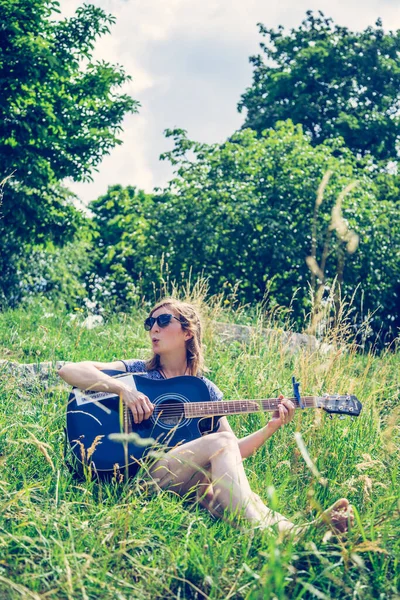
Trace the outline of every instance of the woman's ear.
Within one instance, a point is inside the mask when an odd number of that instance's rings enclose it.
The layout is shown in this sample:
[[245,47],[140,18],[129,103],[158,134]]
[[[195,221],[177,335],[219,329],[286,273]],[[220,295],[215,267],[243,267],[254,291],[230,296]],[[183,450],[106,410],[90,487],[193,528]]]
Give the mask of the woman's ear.
[[189,341],[189,340],[193,339],[193,334],[187,331],[185,333],[185,341]]

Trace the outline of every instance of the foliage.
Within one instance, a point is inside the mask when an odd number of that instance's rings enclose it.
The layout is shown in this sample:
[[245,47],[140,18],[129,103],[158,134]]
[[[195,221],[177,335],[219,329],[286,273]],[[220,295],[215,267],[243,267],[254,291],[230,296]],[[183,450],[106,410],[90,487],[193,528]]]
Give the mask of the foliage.
[[46,247],[40,246],[26,247],[27,253],[23,260],[23,264],[18,265],[17,275],[19,282],[20,301],[23,302],[32,296],[45,297],[47,301],[51,301],[55,307],[63,306],[70,309],[85,301],[87,294],[85,287],[85,279],[93,269],[92,252],[92,242],[86,232],[82,232],[73,239],[60,247],[50,243]]
[[[358,396],[364,405],[359,419],[327,419],[317,411],[297,411],[293,423],[274,434],[258,452],[244,463],[253,490],[270,506],[299,523],[306,523],[340,497],[349,497],[358,516],[351,532],[344,539],[323,538],[324,533],[312,527],[299,544],[280,543],[273,533],[235,529],[225,522],[211,519],[208,513],[166,492],[150,496],[139,478],[124,486],[74,482],[62,459],[67,394],[55,372],[46,385],[13,372],[0,377],[0,491],[2,502],[0,514],[0,597],[5,598],[125,598],[162,599],[195,598],[254,600],[265,598],[362,598],[366,600],[395,597],[399,586],[399,515],[398,496],[399,438],[396,376],[399,371],[399,354],[385,352],[378,356],[356,353],[352,347],[343,347],[330,354],[300,352],[291,356],[279,339],[256,334],[249,344],[227,343],[214,334],[212,323],[208,323],[206,341],[210,376],[223,391],[226,399],[273,397],[280,391],[291,396],[291,376],[294,372],[301,382],[304,395],[346,390]],[[82,328],[79,318],[73,319],[62,307],[54,313],[34,299],[16,310],[0,313],[0,335],[3,357],[26,362],[65,360],[109,360],[147,356],[150,346],[143,328],[138,325],[145,314],[141,311],[112,315],[105,325],[92,331]],[[237,437],[244,437],[265,423],[265,416],[256,414],[229,418]],[[328,484],[324,486],[312,475],[299,452],[293,434],[300,430],[308,452]]]
[[175,140],[175,149],[165,155],[176,167],[176,177],[170,184],[168,192],[158,199],[157,220],[153,224],[154,248],[163,252],[168,262],[171,277],[180,280],[182,272],[197,275],[203,272],[209,278],[211,294],[238,286],[238,298],[244,302],[260,301],[268,288],[270,304],[291,305],[300,328],[304,325],[304,311],[311,307],[307,287],[311,277],[305,259],[312,253],[313,217],[316,191],[328,168],[333,174],[326,188],[318,217],[315,242],[317,257],[324,251],[327,229],[332,226],[332,211],[346,185],[357,182],[343,200],[342,212],[344,220],[359,237],[359,248],[352,254],[344,254],[340,235],[330,236],[326,261],[324,282],[329,289],[338,273],[338,263],[342,272],[343,293],[351,295],[361,286],[356,304],[362,312],[375,311],[376,331],[380,328],[383,314],[385,332],[400,325],[396,293],[399,284],[398,271],[400,244],[395,205],[389,201],[377,201],[376,185],[365,170],[358,170],[354,156],[339,140],[330,141],[313,148],[300,126],[295,126],[289,121],[266,131],[259,138],[253,130],[245,130],[235,134],[225,144],[208,146],[188,140],[184,131],[175,130],[166,133]]
[[127,308],[140,298],[142,292],[141,283],[144,276],[149,285],[157,268],[154,255],[159,256],[152,231],[154,224],[159,217],[153,197],[131,186],[124,188],[119,185],[109,186],[106,194],[91,202],[88,208],[93,212],[92,228],[94,240],[92,272],[86,284],[92,299],[102,303],[104,296],[108,297],[108,304],[114,303],[121,309]]
[[[339,140],[313,147],[300,127],[288,122],[279,124],[259,137],[251,130],[240,131],[224,144],[210,146],[190,141],[183,130],[168,131],[167,135],[175,138],[175,148],[163,156],[174,164],[177,175],[163,192],[151,196],[134,187],[110,186],[106,194],[89,204],[93,216],[89,222],[88,245],[79,262],[79,252],[75,251],[75,268],[67,267],[83,283],[79,293],[70,295],[65,301],[88,298],[99,307],[106,301],[117,310],[128,310],[136,303],[155,295],[165,281],[181,281],[190,275],[195,279],[202,274],[207,276],[210,294],[234,295],[239,302],[253,304],[267,296],[267,307],[284,306],[290,309],[299,329],[304,330],[308,311],[319,309],[320,318],[330,307],[330,296],[333,291],[337,308],[344,296],[353,297],[353,327],[360,328],[362,320],[371,312],[368,335],[380,333],[383,341],[391,341],[399,324],[398,297],[399,230],[395,225],[397,212],[395,203],[377,198],[376,180],[357,167],[355,158]],[[315,213],[316,193],[328,169],[331,177],[319,194],[319,206]],[[61,276],[56,275],[53,283],[47,282],[47,289],[58,290]]]
[[[260,27],[269,44],[261,44],[272,65],[264,64],[261,57],[253,57],[255,85],[244,95],[250,125],[221,144],[206,145],[188,139],[183,129],[166,131],[175,140],[175,148],[161,156],[176,167],[176,175],[164,191],[150,195],[133,187],[111,186],[105,195],[91,203],[92,219],[75,207],[73,195],[61,184],[64,177],[84,180],[116,143],[124,113],[137,111],[137,101],[117,91],[129,78],[119,66],[91,61],[96,38],[107,33],[114,19],[95,6],[83,5],[72,19],[52,20],[59,3],[49,0],[20,1],[0,0],[0,78],[4,91],[0,106],[0,158],[6,173],[16,170],[6,185],[0,221],[0,306],[13,305],[35,292],[66,304],[94,302],[125,310],[157,291],[166,280],[179,281],[204,274],[208,277],[210,293],[233,295],[244,304],[266,299],[269,307],[286,306],[301,330],[316,297],[318,308],[328,305],[333,290],[337,307],[341,298],[355,295],[353,321],[355,328],[366,315],[373,313],[370,323],[375,333],[381,332],[385,341],[393,339],[400,324],[399,281],[400,237],[396,205],[399,195],[399,177],[375,160],[393,158],[399,117],[387,118],[393,106],[398,73],[396,52],[399,34],[384,34],[380,23],[358,35],[333,25],[331,20],[310,12],[300,28],[286,35],[280,27],[277,32]],[[332,174],[316,208],[315,195],[328,170]],[[289,103],[286,86],[293,86],[295,105]],[[278,120],[289,113],[298,123]],[[367,109],[375,97],[376,114]],[[336,90],[342,68],[343,84]],[[368,125],[360,136],[364,117]]]
[[[189,140],[183,130],[167,131],[167,135],[175,139],[175,148],[162,156],[176,167],[176,176],[162,193],[151,196],[134,188],[110,187],[106,195],[91,203],[95,244],[93,252],[94,269],[87,286],[91,299],[100,302],[104,295],[123,309],[160,287],[164,279],[179,281],[191,274],[195,278],[203,273],[208,279],[210,294],[235,292],[239,302],[261,301],[267,292],[269,306],[290,306],[299,328],[303,330],[306,313],[313,307],[309,287],[322,290],[320,301],[324,302],[336,280],[341,286],[340,295],[352,296],[358,290],[353,306],[354,327],[370,312],[375,312],[369,323],[375,333],[380,332],[391,340],[399,323],[397,300],[400,233],[394,225],[397,214],[395,204],[388,200],[378,200],[376,181],[357,167],[356,159],[339,139],[313,147],[299,125],[295,126],[289,121],[267,131],[259,138],[252,129],[235,133],[225,144],[205,145]],[[320,200],[319,212],[314,213],[316,191],[328,169],[332,174]],[[311,256],[323,263],[323,275],[317,279],[305,262]],[[348,251],[350,245],[343,231],[343,224],[358,242]],[[348,193],[342,193],[349,184]]]
[[[71,300],[70,294],[80,296],[78,289],[82,287],[83,278],[82,265],[86,262],[84,245],[79,242],[82,233],[87,227],[85,215],[71,205],[65,205],[64,209],[57,209],[54,205],[46,220],[54,219],[51,225],[54,234],[47,239],[43,233],[42,243],[33,244],[27,241],[23,242],[12,229],[2,232],[3,236],[0,246],[2,246],[0,256],[0,307],[17,306],[26,295],[37,293],[41,290],[48,293],[53,297],[64,291],[66,304]],[[79,272],[82,276],[82,281],[79,281]],[[72,287],[66,281],[74,282]],[[71,270],[71,260],[75,266]],[[70,215],[69,221],[64,220]],[[0,232],[2,222],[0,219]]]
[[385,33],[381,20],[377,21],[375,27],[367,27],[363,32],[352,32],[348,28],[339,26],[319,12],[308,11],[306,18],[298,28],[286,33],[282,25],[275,30],[258,23],[260,32],[265,41],[260,44],[263,54],[251,57],[250,61],[254,68],[252,85],[244,93],[238,107],[239,111],[248,110],[243,127],[251,127],[260,134],[263,130],[274,126],[277,121],[289,118],[301,124],[313,143],[320,143],[329,138],[343,137],[347,146],[356,154],[365,155],[370,154],[377,160],[397,160],[399,136],[400,30]]
[[119,141],[118,137],[124,115],[137,110],[138,103],[126,94],[117,93],[120,87],[130,79],[120,66],[92,60],[92,52],[97,39],[108,32],[114,18],[95,6],[85,5],[77,9],[76,14],[68,19],[54,20],[54,12],[59,12],[59,3],[53,0],[0,0],[0,85],[2,92],[0,100],[0,162],[3,176],[14,174],[5,187],[0,222],[0,250],[1,284],[3,295],[9,298],[8,290],[15,285],[16,260],[24,253],[22,246],[26,244],[39,244],[49,240],[62,245],[81,225],[81,216],[72,204],[73,195],[63,186],[62,182],[67,176],[76,180],[90,179],[90,173]]

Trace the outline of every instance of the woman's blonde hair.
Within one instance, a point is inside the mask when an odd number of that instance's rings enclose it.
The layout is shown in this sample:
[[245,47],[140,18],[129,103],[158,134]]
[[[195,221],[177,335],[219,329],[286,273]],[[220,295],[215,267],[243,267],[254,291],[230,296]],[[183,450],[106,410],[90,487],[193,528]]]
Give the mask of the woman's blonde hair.
[[[186,342],[187,360],[189,374],[195,376],[201,375],[205,371],[202,343],[202,329],[201,318],[199,312],[194,305],[189,303],[180,301],[172,297],[166,297],[156,304],[151,310],[149,316],[151,316],[157,310],[162,307],[167,307],[175,313],[181,320],[181,327],[192,334],[192,337]],[[146,362],[146,370],[151,370],[158,369],[160,365],[160,356],[154,353],[151,359]]]

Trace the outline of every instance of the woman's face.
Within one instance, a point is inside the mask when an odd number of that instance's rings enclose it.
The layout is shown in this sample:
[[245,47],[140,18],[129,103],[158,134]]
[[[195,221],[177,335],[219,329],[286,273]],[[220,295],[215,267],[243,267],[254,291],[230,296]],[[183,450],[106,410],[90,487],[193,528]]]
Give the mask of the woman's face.
[[[181,324],[177,319],[172,319],[168,325],[164,327],[160,327],[156,321],[149,333],[150,339],[152,343],[153,352],[159,355],[164,353],[168,353],[185,349],[187,340],[191,338],[191,334],[182,328]],[[174,310],[169,307],[164,306],[153,312],[151,316],[155,318],[162,314],[170,314],[176,317],[180,316]]]

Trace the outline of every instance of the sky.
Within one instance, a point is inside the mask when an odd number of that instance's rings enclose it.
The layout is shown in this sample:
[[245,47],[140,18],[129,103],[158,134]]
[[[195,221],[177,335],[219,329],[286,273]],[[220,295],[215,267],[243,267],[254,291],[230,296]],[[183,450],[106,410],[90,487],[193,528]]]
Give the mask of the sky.
[[[94,52],[94,58],[120,64],[133,79],[120,89],[140,102],[139,113],[125,116],[120,139],[124,142],[110,152],[92,174],[93,182],[81,183],[65,180],[66,184],[79,198],[83,206],[107,191],[108,186],[113,184],[132,185],[149,193],[156,187],[164,187],[173,175],[173,168],[168,162],[159,160],[160,154],[173,148],[173,142],[164,136],[165,129],[177,127],[187,130],[189,139],[205,143],[221,143],[243,124],[246,114],[236,111],[241,95],[252,83],[252,69],[248,58],[260,51],[259,44],[263,39],[259,33],[257,23],[274,28],[282,24],[286,29],[296,28],[306,16],[306,10],[321,11],[336,23],[356,31],[361,31],[381,17],[384,29],[400,29],[400,0],[268,0],[85,0],[112,14],[117,19],[109,34],[99,39]],[[62,17],[71,17],[84,0],[60,0]]]

